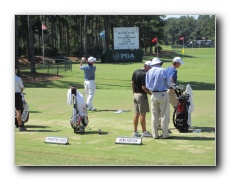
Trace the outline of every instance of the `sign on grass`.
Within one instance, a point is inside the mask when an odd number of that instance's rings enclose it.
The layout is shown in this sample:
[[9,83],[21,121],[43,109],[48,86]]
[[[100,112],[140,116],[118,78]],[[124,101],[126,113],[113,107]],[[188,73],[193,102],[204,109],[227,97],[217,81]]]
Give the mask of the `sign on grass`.
[[116,142],[114,143],[119,144],[134,144],[138,145],[142,144],[142,138],[140,137],[117,137],[116,140]]
[[46,143],[61,144],[65,145],[68,144],[68,138],[66,137],[56,137],[48,136],[50,137],[46,137],[45,142]]

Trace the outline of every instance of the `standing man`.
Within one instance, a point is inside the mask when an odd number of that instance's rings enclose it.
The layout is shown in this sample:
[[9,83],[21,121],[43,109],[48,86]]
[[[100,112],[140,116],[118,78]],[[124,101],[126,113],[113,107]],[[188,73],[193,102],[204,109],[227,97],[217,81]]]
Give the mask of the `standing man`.
[[[181,65],[185,64],[184,63],[180,57],[175,57],[172,61],[172,65],[167,68],[166,70],[168,73],[169,74],[172,85],[175,85],[177,82],[177,67],[178,69]],[[168,93],[170,102],[173,107],[175,108],[177,105],[177,100],[176,95],[174,89],[170,88],[169,90],[168,88]]]
[[19,76],[17,76],[18,67],[15,64],[15,103],[16,115],[18,123],[19,128],[18,130],[19,132],[23,131],[27,131],[26,127],[25,129],[23,122],[22,124],[22,114],[21,109],[23,109],[23,103],[21,93],[23,92],[24,86],[22,80]]
[[133,137],[139,137],[141,136],[137,130],[138,122],[140,117],[140,121],[142,129],[142,137],[152,137],[152,134],[146,131],[146,112],[149,112],[149,104],[147,94],[151,95],[151,92],[146,88],[145,83],[146,72],[147,72],[151,69],[151,65],[152,65],[151,61],[146,61],[143,68],[135,71],[134,72],[132,76],[132,80],[131,82],[133,93],[134,108],[135,114],[133,120],[134,128]]
[[[96,88],[95,80],[95,76],[96,66],[93,65],[96,60],[97,59],[93,57],[89,57],[87,60],[85,57],[83,57],[80,63],[80,69],[84,71],[84,87],[87,99],[86,101],[87,109],[92,111],[96,110],[93,106],[93,104],[92,104]],[[87,63],[89,64],[87,65],[82,66],[83,61]]]
[[168,97],[167,90],[171,85],[170,79],[168,74],[165,69],[161,67],[163,63],[159,58],[153,58],[152,63],[152,67],[146,74],[146,88],[150,90],[152,93],[151,97],[152,113],[152,132],[154,140],[159,138],[158,130],[159,124],[159,119],[161,119],[162,134],[162,138],[165,139],[171,138],[169,135],[168,128],[170,117],[169,99]]

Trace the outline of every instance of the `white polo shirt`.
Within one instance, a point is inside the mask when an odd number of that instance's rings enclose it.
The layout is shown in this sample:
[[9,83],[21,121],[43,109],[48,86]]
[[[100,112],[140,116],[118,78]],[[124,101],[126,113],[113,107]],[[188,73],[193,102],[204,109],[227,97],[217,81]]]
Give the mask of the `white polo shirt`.
[[24,88],[23,82],[22,82],[21,78],[16,75],[15,76],[15,93],[20,93],[22,88]]

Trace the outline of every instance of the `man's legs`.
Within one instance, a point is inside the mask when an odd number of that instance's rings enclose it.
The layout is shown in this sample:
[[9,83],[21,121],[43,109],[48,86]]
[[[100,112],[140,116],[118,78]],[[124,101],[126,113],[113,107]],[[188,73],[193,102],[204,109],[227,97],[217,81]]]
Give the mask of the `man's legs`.
[[158,138],[159,134],[158,133],[159,124],[160,110],[158,105],[157,94],[155,93],[151,95],[151,101],[152,115],[151,119],[152,119],[151,123],[152,127],[152,134],[153,138]]
[[93,104],[92,103],[94,96],[96,88],[96,86],[94,82],[95,81],[87,81],[89,82],[85,83],[86,85],[85,89],[87,97],[87,99],[86,103],[89,109],[93,108]]
[[16,116],[19,128],[19,131],[24,131],[28,130],[24,127],[24,125],[22,121],[22,114],[21,109],[23,109],[23,104],[21,94],[17,93],[15,93],[15,102]]
[[141,113],[140,116],[140,122],[142,127],[142,131],[143,133],[146,132],[146,113]]
[[140,114],[138,113],[137,112],[134,116],[133,120],[134,128],[134,132],[137,132],[138,123],[139,117]]
[[16,114],[19,127],[22,126],[21,114],[21,110],[16,110]]
[[139,95],[138,93],[134,93],[133,99],[134,105],[134,110],[135,114],[133,120],[134,129],[133,134],[134,138],[136,136],[141,136],[137,130],[139,121],[140,114],[139,105]]
[[170,109],[169,98],[167,93],[161,93],[161,96],[159,96],[160,109],[161,115],[161,120],[162,134],[162,138],[166,138],[169,137],[169,133],[168,129],[170,118]]

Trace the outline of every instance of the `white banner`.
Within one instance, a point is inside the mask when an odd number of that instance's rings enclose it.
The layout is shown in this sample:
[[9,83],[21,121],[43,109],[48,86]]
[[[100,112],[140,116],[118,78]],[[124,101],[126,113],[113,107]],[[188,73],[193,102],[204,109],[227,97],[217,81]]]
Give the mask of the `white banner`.
[[114,28],[114,48],[115,50],[122,49],[139,49],[139,27],[129,27],[117,28],[118,27]]

